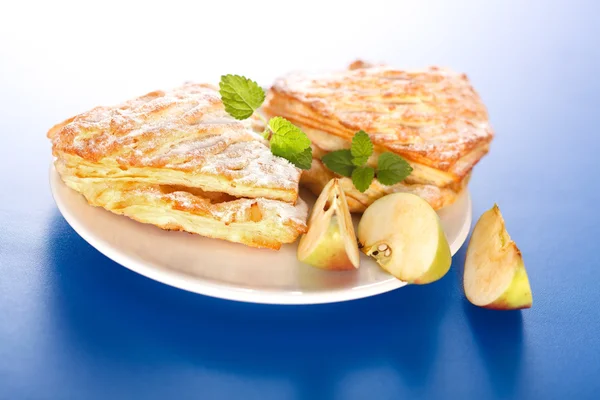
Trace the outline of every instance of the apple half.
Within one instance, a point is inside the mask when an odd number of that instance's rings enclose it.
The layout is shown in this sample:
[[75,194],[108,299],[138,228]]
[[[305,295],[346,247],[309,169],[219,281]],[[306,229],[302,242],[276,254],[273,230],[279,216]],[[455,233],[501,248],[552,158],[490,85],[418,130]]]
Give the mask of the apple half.
[[308,223],[308,232],[301,237],[297,252],[298,259],[303,262],[319,268],[331,270],[352,270],[358,268],[360,255],[350,213],[345,195],[339,184],[338,179],[334,178],[328,182],[317,199],[311,213]]
[[375,201],[366,209],[358,226],[358,236],[359,246],[364,253],[375,258],[379,265],[385,270],[397,278],[405,282],[415,284],[427,284],[442,278],[448,271],[452,261],[451,252],[438,215],[428,203],[418,196],[407,193],[394,193],[385,196]]
[[475,226],[468,246],[465,264],[463,281],[465,294],[468,300],[474,305],[487,308],[505,310],[528,308],[532,306],[532,293],[520,250],[511,239],[505,227],[505,223],[498,206],[494,205],[491,209],[482,214]]

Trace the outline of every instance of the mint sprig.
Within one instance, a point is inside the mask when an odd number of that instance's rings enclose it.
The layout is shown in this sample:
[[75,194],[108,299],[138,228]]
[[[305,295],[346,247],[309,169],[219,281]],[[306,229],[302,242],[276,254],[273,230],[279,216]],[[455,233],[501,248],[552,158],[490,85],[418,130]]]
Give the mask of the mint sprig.
[[298,153],[294,153],[289,156],[288,160],[294,164],[297,167],[304,170],[308,170],[311,168],[312,160],[312,149],[309,145],[304,151]]
[[370,186],[375,175],[375,171],[372,167],[366,166],[359,166],[354,169],[352,173],[352,181],[355,187],[361,192],[365,192]]
[[412,168],[404,159],[396,154],[389,152],[384,152],[378,158],[377,178],[383,185],[393,185],[403,180],[411,174]]
[[309,148],[311,143],[309,139],[303,131],[289,121],[281,117],[275,117],[270,119],[268,125],[273,134],[271,138],[271,147],[273,154],[284,157],[288,154],[300,153]]
[[219,85],[221,97],[227,113],[239,120],[243,120],[248,118],[261,106],[265,99],[265,94],[262,88],[256,82],[242,76],[229,74],[222,76]]
[[[301,129],[282,117],[274,117],[267,122],[259,112],[257,116],[262,119],[267,128],[261,135],[270,142],[271,152],[275,155],[286,159],[297,167],[305,170],[310,169],[312,160],[312,152],[311,143],[308,137]],[[254,81],[240,75],[222,75],[219,85],[221,98],[227,113],[239,120],[243,120],[252,116],[256,110],[260,108],[265,99],[264,90]]]
[[351,147],[352,163],[356,166],[361,166],[367,163],[368,159],[372,155],[373,151],[373,145],[367,133],[361,130],[355,134],[353,138]]
[[323,163],[330,169],[335,172],[343,176],[350,177],[352,176],[352,173],[356,166],[353,164],[352,159],[351,151],[346,149],[331,152],[323,156],[322,159]]
[[331,170],[343,176],[351,177],[353,184],[359,191],[364,193],[370,186],[375,176],[383,185],[393,185],[404,180],[412,171],[412,167],[403,158],[396,154],[389,152],[385,152],[379,155],[377,169],[371,167],[366,165],[374,150],[373,145],[367,133],[361,130],[354,135],[350,150],[347,149],[331,152],[322,157],[322,162]]

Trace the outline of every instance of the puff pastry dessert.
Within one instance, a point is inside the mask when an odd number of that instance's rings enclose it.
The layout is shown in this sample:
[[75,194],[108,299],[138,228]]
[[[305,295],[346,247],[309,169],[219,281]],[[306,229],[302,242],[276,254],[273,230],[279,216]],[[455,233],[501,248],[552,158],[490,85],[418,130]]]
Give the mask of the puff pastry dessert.
[[263,138],[251,130],[248,123],[237,121],[226,114],[217,89],[209,85],[187,84],[170,92],[157,91],[113,107],[98,107],[54,126],[47,134],[51,140],[56,169],[65,183],[85,197],[89,204],[168,230],[180,230],[257,247],[277,249],[284,243],[291,243],[306,230],[307,206],[298,195],[300,171],[285,159],[274,156]]
[[361,213],[365,211],[368,206],[381,197],[387,194],[399,192],[405,192],[414,194],[419,196],[428,202],[433,208],[437,210],[453,203],[469,181],[470,175],[458,182],[445,187],[438,187],[432,184],[408,183],[406,181],[389,186],[384,185],[375,179],[367,190],[363,193],[354,187],[351,179],[346,177],[341,177],[327,168],[319,159],[313,159],[311,169],[302,173],[301,184],[306,187],[314,193],[320,193],[324,187],[332,178],[337,177],[340,186],[344,191],[350,211],[356,213]]
[[222,192],[238,197],[261,197],[292,202],[297,200],[300,171],[284,159],[273,155],[263,138],[249,129],[249,122],[235,120],[226,113],[217,90],[210,85],[198,84],[187,84],[170,91],[155,91],[113,107],[98,107],[60,123],[49,130],[48,136],[52,141],[54,155],[62,159],[81,176],[93,180],[132,181],[156,184],[174,184],[200,188],[205,191]]
[[[385,65],[371,65],[360,61],[354,63],[345,71],[322,74],[293,73],[277,79],[270,89],[262,111],[268,116],[278,115],[288,119],[306,132],[313,144],[313,156],[319,158],[325,153],[350,147],[352,136],[361,129],[368,133],[376,149],[368,164],[375,166],[380,152],[390,151],[404,157],[413,168],[413,173],[402,183],[387,188],[375,180],[368,192],[362,193],[354,189],[349,178],[342,178],[341,183],[351,201],[351,211],[359,212],[384,194],[396,191],[410,191],[423,196],[434,208],[439,209],[452,203],[467,184],[472,169],[487,152],[494,135],[488,120],[487,110],[465,75],[436,67],[415,71],[404,71]],[[321,176],[330,172],[318,161],[309,172],[303,174],[302,183],[318,194],[327,180]]]
[[299,234],[306,232],[307,205],[300,197],[295,204],[263,198],[236,198],[228,194],[215,192],[205,192],[201,189],[170,185],[161,185],[130,181],[92,181],[75,175],[60,161],[56,166],[64,182],[71,188],[82,194],[91,205],[102,207],[114,213],[127,216],[136,221],[155,225],[163,229],[189,232],[212,238],[223,239],[254,247],[279,249],[282,243],[290,243],[295,241]]

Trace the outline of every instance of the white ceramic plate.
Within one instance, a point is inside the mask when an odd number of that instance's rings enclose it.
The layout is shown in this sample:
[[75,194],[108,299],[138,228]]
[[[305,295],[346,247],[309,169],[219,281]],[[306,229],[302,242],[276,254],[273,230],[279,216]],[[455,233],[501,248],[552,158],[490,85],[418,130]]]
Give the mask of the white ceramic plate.
[[[242,245],[180,232],[164,231],[151,225],[139,223],[97,207],[89,206],[83,196],[67,187],[52,165],[50,172],[50,181],[53,195],[60,212],[77,233],[100,252],[116,262],[144,276],[175,287],[210,296],[233,300],[260,303],[289,304],[308,304],[336,302],[371,296],[399,288],[405,284],[380,269],[372,259],[361,254],[360,270],[344,272],[323,271],[298,262],[296,258],[296,244],[285,245],[278,251],[255,249]],[[471,223],[471,202],[469,194],[466,190],[456,202],[439,213],[453,256],[467,238]],[[315,196],[303,191],[301,195],[311,206]]]

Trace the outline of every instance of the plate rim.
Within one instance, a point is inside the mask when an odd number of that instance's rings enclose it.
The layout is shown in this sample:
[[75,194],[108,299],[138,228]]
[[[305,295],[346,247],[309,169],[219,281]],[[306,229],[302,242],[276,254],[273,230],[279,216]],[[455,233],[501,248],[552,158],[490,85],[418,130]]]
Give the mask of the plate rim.
[[[392,279],[361,287],[357,289],[337,289],[314,293],[292,292],[279,292],[242,288],[226,284],[221,284],[200,278],[190,279],[189,275],[180,274],[174,271],[163,271],[152,268],[105,243],[92,232],[84,227],[63,202],[58,192],[57,184],[67,186],[60,177],[52,161],[50,166],[49,179],[52,196],[59,211],[68,224],[76,233],[96,250],[117,264],[143,276],[163,284],[190,292],[221,299],[250,303],[263,304],[290,305],[302,305],[334,303],[353,300],[369,297],[385,293],[403,287],[406,283],[396,279]],[[462,247],[469,233],[472,220],[472,202],[469,190],[465,189],[468,213],[465,220],[455,241],[451,244],[451,254],[454,255]]]

